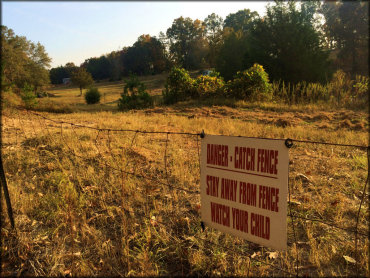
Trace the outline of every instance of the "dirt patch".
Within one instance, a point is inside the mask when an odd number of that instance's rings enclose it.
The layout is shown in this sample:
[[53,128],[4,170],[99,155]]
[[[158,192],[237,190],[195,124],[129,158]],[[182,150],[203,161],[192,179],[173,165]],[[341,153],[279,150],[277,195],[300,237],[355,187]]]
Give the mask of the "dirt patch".
[[321,114],[315,115],[310,119],[314,121],[319,121],[326,120],[331,121],[333,119],[332,115],[323,113],[319,113]]
[[356,123],[353,127],[354,130],[361,131],[366,131],[366,128],[364,123],[362,122],[358,122],[360,123]]
[[318,125],[318,128],[321,129],[329,129],[331,126],[329,124],[325,123]]
[[162,113],[166,112],[167,109],[161,108],[156,108],[152,109],[149,109],[145,110],[145,113],[149,114],[152,113]]
[[352,129],[354,126],[351,122],[350,120],[346,119],[344,120],[339,123],[339,127],[337,128],[345,128]]
[[276,120],[275,119],[274,124],[277,126],[285,128],[286,127],[291,126],[291,122],[290,121],[286,119],[281,119],[281,118]]

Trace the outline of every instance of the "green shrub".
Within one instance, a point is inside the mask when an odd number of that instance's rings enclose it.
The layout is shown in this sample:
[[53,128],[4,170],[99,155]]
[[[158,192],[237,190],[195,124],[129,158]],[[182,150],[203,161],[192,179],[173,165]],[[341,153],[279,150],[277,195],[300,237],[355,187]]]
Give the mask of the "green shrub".
[[224,84],[225,86],[223,79],[217,77],[217,75],[213,76],[209,76],[201,75],[194,80],[193,85],[193,95],[197,97],[204,98],[211,97],[222,96],[224,91]]
[[101,95],[98,89],[96,88],[90,88],[85,94],[85,100],[87,104],[95,104],[100,102]]
[[212,70],[208,76],[212,77],[216,77],[222,79],[223,81],[223,79],[220,74],[220,73],[214,70]]
[[369,97],[369,77],[366,76],[356,75],[354,82],[353,89],[354,87],[353,94],[353,98],[360,99],[365,99],[365,101],[368,101]]
[[146,88],[144,84],[135,76],[131,75],[129,80],[125,81],[124,91],[121,95],[121,97],[118,101],[118,110],[136,109],[147,108],[153,106],[153,100],[151,96],[146,92]]
[[22,99],[19,94],[14,93],[12,88],[10,87],[6,89],[8,90],[3,90],[1,94],[1,102],[4,108],[5,107],[16,107],[21,105],[22,103]]
[[258,64],[254,64],[252,67],[242,72],[237,72],[233,80],[227,82],[227,95],[233,97],[237,99],[250,100],[270,100],[272,96],[271,83],[270,85],[268,75],[265,71],[262,66]]
[[31,85],[29,85],[26,83],[21,91],[21,98],[23,101],[27,109],[32,108],[34,108],[38,103],[36,99],[36,96],[34,92],[34,87]]
[[342,70],[337,70],[333,75],[333,77],[329,85],[330,89],[330,94],[334,100],[335,98],[338,106],[342,103],[342,99],[347,99],[348,102],[350,93],[348,93],[352,88],[352,83],[353,83],[348,75]]
[[170,72],[167,78],[164,91],[162,91],[164,103],[167,104],[172,104],[186,99],[190,97],[194,97],[195,95],[192,85],[193,81],[188,72],[184,68],[173,67]]

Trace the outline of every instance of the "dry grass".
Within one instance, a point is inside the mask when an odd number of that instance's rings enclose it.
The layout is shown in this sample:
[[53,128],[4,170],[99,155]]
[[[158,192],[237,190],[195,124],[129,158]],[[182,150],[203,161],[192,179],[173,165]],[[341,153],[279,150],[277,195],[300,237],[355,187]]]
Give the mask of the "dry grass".
[[[15,215],[16,231],[11,230],[6,212],[2,210],[2,275],[17,275],[130,276],[187,275],[288,276],[277,267],[295,274],[298,253],[300,275],[317,276],[354,276],[358,270],[360,275],[369,277],[368,207],[367,196],[362,207],[359,224],[360,232],[357,257],[355,251],[354,234],[317,222],[294,218],[297,241],[294,236],[291,221],[288,217],[288,252],[278,252],[276,257],[270,256],[274,251],[208,228],[203,232],[200,225],[199,195],[169,188],[167,184],[193,191],[199,190],[199,176],[198,139],[192,136],[172,135],[160,134],[137,134],[130,132],[103,132],[46,121],[30,114],[6,108],[2,116],[3,160]],[[48,101],[61,100],[75,112],[70,114],[41,113],[49,118],[101,128],[187,132],[200,132],[203,128],[207,134],[214,134],[303,139],[349,144],[368,145],[368,131],[367,113],[359,111],[321,109],[313,106],[306,110],[274,104],[237,104],[236,108],[218,104],[201,106],[195,103],[183,103],[168,108],[164,107],[121,113],[93,108],[88,112],[81,111],[82,103],[73,107],[78,92],[71,89]],[[342,227],[354,228],[367,172],[367,159],[364,151],[350,148],[296,143],[290,151],[290,178],[292,210],[303,217],[324,219]],[[111,89],[110,102],[118,95],[119,84],[102,84]],[[343,256],[355,257],[357,264],[346,261]],[[121,169],[138,175],[122,174]]]
[[[121,93],[123,93],[124,81],[117,81],[115,82],[103,82],[95,83],[94,86],[98,88],[101,94],[101,100],[99,104],[87,105],[83,96],[80,96],[80,91],[78,87],[71,85],[66,86],[64,85],[59,85],[48,90],[48,92],[54,95],[54,97],[38,99],[39,104],[36,110],[47,112],[69,112],[84,111],[88,112],[97,111],[117,111],[117,100],[121,97]],[[144,83],[149,93],[155,97],[161,94],[167,75],[166,73],[160,75],[139,77],[139,80]],[[86,92],[85,88],[82,92]]]

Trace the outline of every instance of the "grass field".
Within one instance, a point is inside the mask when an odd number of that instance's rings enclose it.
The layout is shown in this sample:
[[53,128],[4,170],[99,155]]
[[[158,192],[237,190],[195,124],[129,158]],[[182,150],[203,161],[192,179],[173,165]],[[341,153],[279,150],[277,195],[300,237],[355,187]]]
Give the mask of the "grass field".
[[[48,121],[31,113],[5,107],[2,116],[2,155],[16,222],[16,231],[12,231],[4,208],[1,215],[2,225],[2,275],[24,275],[121,276],[188,275],[287,276],[296,274],[297,258],[300,276],[369,276],[369,243],[368,239],[369,213],[367,188],[359,219],[358,251],[356,255],[354,234],[319,222],[298,218],[288,218],[288,252],[278,252],[207,228],[203,232],[200,223],[200,196],[192,191],[199,191],[199,137],[187,135],[147,134],[131,132],[105,132]],[[77,88],[55,88],[49,91],[57,96],[38,100],[44,112],[47,107],[73,113],[58,113],[38,112],[43,116],[51,119],[100,128],[182,132],[214,134],[276,138],[289,138],[368,146],[368,111],[339,109],[315,105],[291,106],[275,103],[228,102],[224,104],[219,100],[181,103],[168,107],[162,106],[138,111],[118,112],[115,103],[122,91],[123,83],[97,83],[101,92],[105,93],[101,104],[86,105]],[[365,151],[348,147],[339,147],[295,142],[290,152],[289,180],[291,192],[291,208],[295,214],[308,218],[321,219],[340,227],[354,229],[367,175],[367,156]],[[165,75],[144,78],[146,85],[153,95],[160,94],[165,79]],[[177,190],[165,184],[188,190]]]

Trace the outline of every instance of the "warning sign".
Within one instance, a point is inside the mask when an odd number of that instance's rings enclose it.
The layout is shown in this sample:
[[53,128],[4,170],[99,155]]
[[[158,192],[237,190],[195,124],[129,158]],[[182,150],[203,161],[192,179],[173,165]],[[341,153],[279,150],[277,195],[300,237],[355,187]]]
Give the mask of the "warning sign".
[[288,149],[282,140],[255,139],[238,137],[206,135],[202,140],[201,151],[201,211],[202,221],[208,226],[219,230],[277,250],[286,250],[287,242],[287,193],[289,160],[288,155]]

